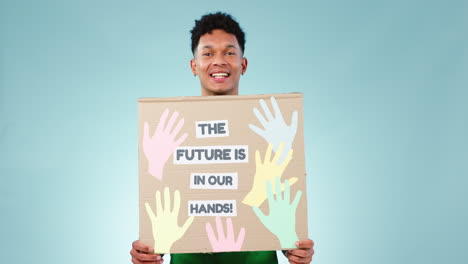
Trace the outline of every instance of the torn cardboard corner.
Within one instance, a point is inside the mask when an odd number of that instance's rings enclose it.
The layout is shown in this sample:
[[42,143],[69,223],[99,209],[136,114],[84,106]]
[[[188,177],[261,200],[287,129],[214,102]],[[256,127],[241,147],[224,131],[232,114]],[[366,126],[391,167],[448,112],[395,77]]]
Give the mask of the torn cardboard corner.
[[177,253],[255,251],[286,249],[295,248],[294,241],[308,239],[305,160],[304,154],[303,114],[302,93],[287,94],[163,98],[143,98],[138,100],[140,241],[153,247],[156,253]]

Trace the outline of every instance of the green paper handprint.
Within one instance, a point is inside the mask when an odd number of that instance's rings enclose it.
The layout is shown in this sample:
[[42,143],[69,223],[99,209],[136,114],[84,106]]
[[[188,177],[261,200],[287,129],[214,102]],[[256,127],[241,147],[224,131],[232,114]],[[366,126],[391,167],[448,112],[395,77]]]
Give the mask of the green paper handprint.
[[276,200],[273,196],[271,183],[267,180],[266,189],[269,205],[270,214],[267,217],[257,206],[252,208],[261,221],[279,240],[282,248],[296,248],[295,243],[298,239],[295,229],[296,220],[296,211],[302,192],[298,191],[292,203],[290,203],[290,188],[289,183],[286,179],[284,186],[284,199],[281,195],[280,178],[276,177]]
[[154,253],[169,253],[171,247],[174,242],[181,238],[193,221],[194,217],[192,216],[187,219],[182,227],[178,227],[178,218],[180,207],[180,193],[177,189],[174,193],[173,209],[171,212],[171,201],[169,187],[164,187],[164,207],[162,207],[161,196],[160,190],[156,192],[156,216],[147,201],[145,204],[146,210],[151,222],[154,241]]

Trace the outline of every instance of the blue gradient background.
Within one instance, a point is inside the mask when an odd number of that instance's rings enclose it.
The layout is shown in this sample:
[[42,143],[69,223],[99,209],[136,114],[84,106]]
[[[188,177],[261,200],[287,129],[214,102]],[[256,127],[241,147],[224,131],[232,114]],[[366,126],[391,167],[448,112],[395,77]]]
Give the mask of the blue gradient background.
[[189,70],[190,51],[189,32],[195,19],[210,11],[223,10],[231,13],[239,20],[247,35],[246,56],[249,60],[249,69],[241,81],[241,94],[301,92],[305,95],[305,123],[309,198],[310,237],[316,241],[314,263],[332,264],[375,263],[462,263],[466,257],[468,241],[468,200],[466,189],[468,185],[468,1],[375,1],[370,0],[258,1],[215,2],[210,1],[64,1],[0,0],[0,186],[1,226],[0,263],[130,263],[129,246],[138,236],[137,137],[137,98],[200,95],[199,83]]

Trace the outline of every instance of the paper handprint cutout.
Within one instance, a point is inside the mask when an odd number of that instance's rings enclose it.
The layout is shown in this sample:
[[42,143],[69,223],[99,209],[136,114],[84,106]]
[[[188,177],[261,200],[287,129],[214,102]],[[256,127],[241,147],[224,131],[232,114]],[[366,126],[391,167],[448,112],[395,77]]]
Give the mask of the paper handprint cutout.
[[189,217],[185,222],[182,227],[178,227],[178,219],[180,207],[180,194],[177,189],[174,193],[173,208],[171,211],[171,200],[169,188],[165,186],[164,191],[164,208],[162,205],[161,195],[160,191],[156,191],[156,215],[146,201],[145,205],[146,211],[151,221],[154,241],[154,253],[169,253],[174,242],[180,239],[193,222],[194,218],[193,216]]
[[271,96],[271,102],[274,112],[274,116],[263,99],[260,100],[260,104],[263,110],[264,115],[255,107],[253,111],[258,120],[264,128],[262,129],[249,123],[249,128],[257,134],[266,140],[267,143],[271,143],[273,145],[273,149],[276,153],[278,151],[280,143],[283,142],[285,143],[284,149],[283,156],[280,157],[279,162],[283,162],[285,160],[289,150],[292,146],[296,133],[297,129],[298,115],[297,110],[293,112],[291,120],[291,124],[288,126],[285,121],[274,96]]
[[[292,158],[293,149],[290,149],[284,161],[280,164],[277,163],[280,157],[284,148],[284,143],[281,143],[272,161],[271,159],[272,151],[272,144],[269,144],[266,151],[265,156],[264,162],[262,163],[259,151],[258,150],[255,152],[256,170],[252,187],[250,191],[246,196],[243,201],[243,203],[252,206],[260,206],[267,197],[266,189],[265,187],[267,182],[272,180],[277,177],[281,177],[285,169],[289,163]],[[288,180],[292,186],[298,179],[297,177],[293,177]]]
[[266,190],[269,204],[269,216],[265,215],[257,206],[252,208],[261,221],[279,240],[282,248],[296,248],[295,243],[298,239],[295,228],[296,211],[302,192],[298,191],[292,203],[290,203],[290,189],[289,182],[285,180],[284,187],[284,195],[282,198],[280,187],[280,179],[278,176],[275,181],[276,183],[276,199],[274,198],[272,188],[270,181],[267,182]]
[[245,237],[245,228],[241,228],[238,235],[236,239],[232,222],[231,218],[227,218],[226,222],[227,234],[225,235],[223,226],[221,220],[221,219],[218,215],[215,219],[216,224],[217,236],[216,236],[210,223],[206,223],[206,229],[209,240],[213,250],[213,252],[221,252],[240,251]]
[[176,140],[176,136],[180,131],[184,123],[184,119],[183,118],[179,120],[174,128],[174,124],[178,116],[178,112],[173,112],[166,126],[166,121],[170,111],[166,108],[161,116],[153,136],[150,136],[148,121],[144,123],[143,147],[143,151],[148,161],[148,172],[158,180],[162,180],[163,170],[166,162],[175,150],[187,137],[187,133],[185,133]]

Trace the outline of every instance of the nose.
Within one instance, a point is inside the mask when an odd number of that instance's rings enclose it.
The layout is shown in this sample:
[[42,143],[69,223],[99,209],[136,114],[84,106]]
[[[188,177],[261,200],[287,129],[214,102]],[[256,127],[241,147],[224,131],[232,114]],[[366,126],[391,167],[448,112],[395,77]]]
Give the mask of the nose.
[[217,66],[222,65],[226,65],[226,61],[224,55],[225,54],[218,53],[214,55],[213,61],[213,65]]

